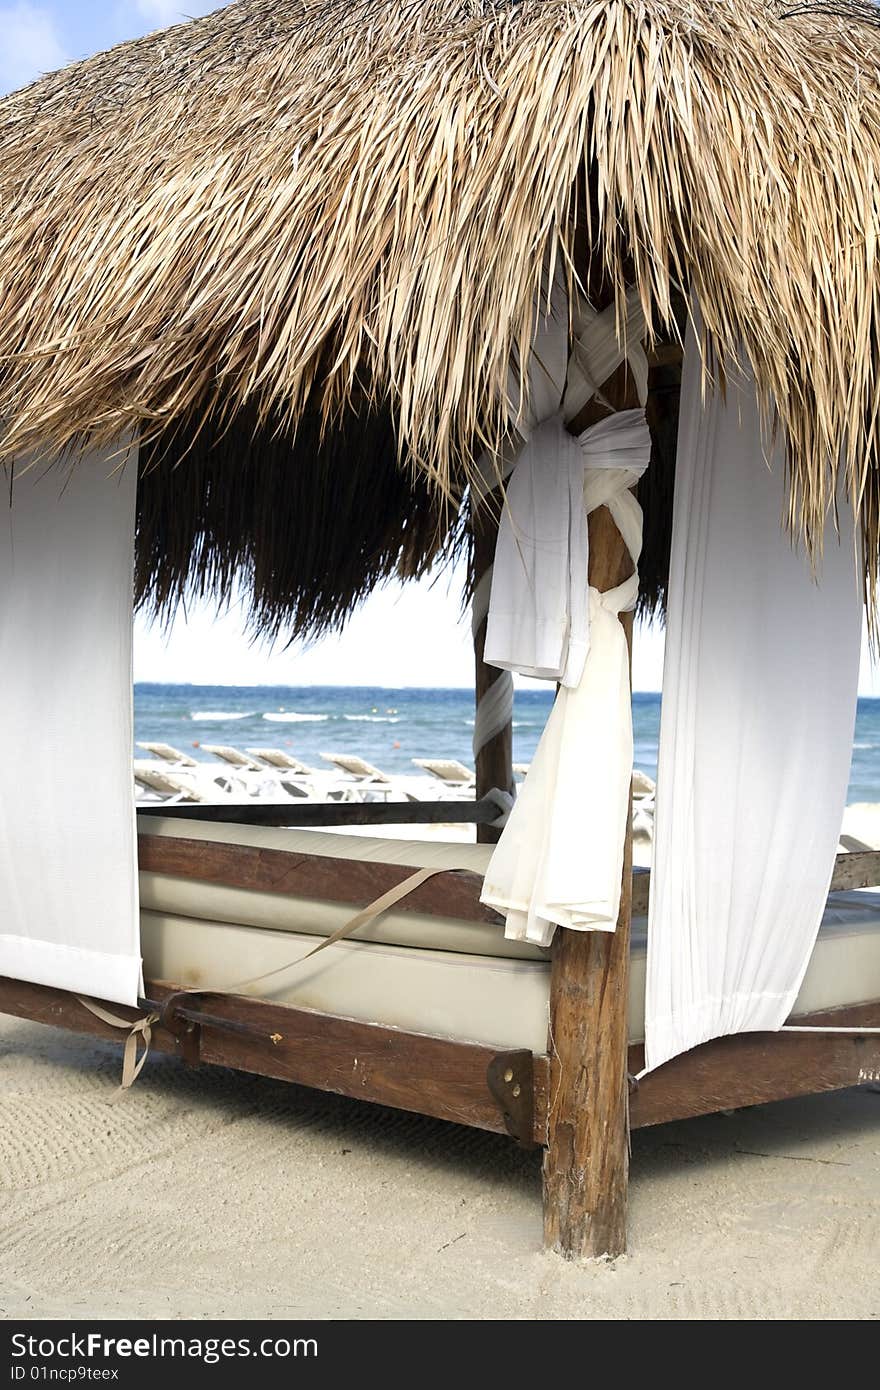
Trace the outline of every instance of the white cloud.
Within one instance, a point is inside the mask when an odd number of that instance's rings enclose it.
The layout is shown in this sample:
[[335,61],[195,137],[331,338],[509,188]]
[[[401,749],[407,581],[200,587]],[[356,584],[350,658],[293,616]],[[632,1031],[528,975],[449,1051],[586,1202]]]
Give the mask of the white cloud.
[[0,5],[0,92],[11,91],[25,85],[42,74],[60,67],[66,60],[67,56],[62,45],[55,19],[48,9],[23,0],[11,5]]

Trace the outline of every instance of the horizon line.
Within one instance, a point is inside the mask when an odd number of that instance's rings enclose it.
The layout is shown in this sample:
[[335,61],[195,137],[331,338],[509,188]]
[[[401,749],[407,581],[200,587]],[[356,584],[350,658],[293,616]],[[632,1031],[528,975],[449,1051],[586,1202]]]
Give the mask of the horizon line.
[[[183,688],[252,689],[331,689],[348,690],[365,689],[399,691],[404,690],[444,691],[467,693],[475,693],[472,685],[435,685],[431,684],[389,685],[367,682],[361,684],[330,682],[305,682],[297,685],[287,682],[228,682],[177,680],[161,680],[140,678],[133,681],[134,687],[145,686],[171,686]],[[548,681],[545,686],[535,685],[514,687],[520,693],[543,693],[544,689],[551,691],[554,682]],[[642,689],[633,689],[632,694],[661,694],[660,690]]]

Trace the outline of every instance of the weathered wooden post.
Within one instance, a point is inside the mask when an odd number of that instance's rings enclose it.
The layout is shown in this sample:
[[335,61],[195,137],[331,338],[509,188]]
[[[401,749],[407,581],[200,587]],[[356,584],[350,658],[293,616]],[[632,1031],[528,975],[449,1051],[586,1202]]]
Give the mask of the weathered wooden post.
[[[625,1251],[629,1157],[627,1114],[628,1096],[627,1066],[629,967],[632,890],[632,812],[627,819],[620,907],[615,933],[556,930],[552,956],[548,1050],[550,1055],[548,1142],[544,1163],[544,1245],[569,1259],[620,1255]],[[602,506],[589,516],[589,583],[601,592],[616,586],[632,574],[632,563],[611,514]],[[632,383],[624,366],[603,387],[602,394],[613,408],[622,409],[639,404]],[[608,412],[593,400],[571,428],[578,433]],[[632,614],[621,615],[631,650]]]
[[[483,661],[490,583],[499,523],[498,511],[499,501],[497,494],[487,498],[472,514],[473,536],[472,560],[473,570],[473,633],[475,660],[475,693],[476,697],[474,743],[477,800],[495,788],[512,792],[514,780],[512,764],[512,718],[513,684],[510,673],[488,665]],[[499,839],[501,830],[481,824],[477,829],[478,842],[493,843]]]

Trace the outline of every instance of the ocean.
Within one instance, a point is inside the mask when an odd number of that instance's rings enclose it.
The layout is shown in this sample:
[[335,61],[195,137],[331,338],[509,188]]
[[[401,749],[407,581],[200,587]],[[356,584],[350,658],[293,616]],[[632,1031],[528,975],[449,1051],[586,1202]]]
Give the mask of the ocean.
[[[414,774],[413,757],[452,757],[472,766],[473,692],[465,689],[390,689],[378,687],[203,686],[142,683],[135,686],[135,740],[165,741],[199,759],[209,759],[203,743],[282,748],[310,765],[323,766],[321,752],[353,752],[388,772]],[[880,801],[880,699],[859,699],[848,802]],[[551,690],[516,691],[513,728],[514,761],[528,763],[533,755],[552,703]],[[635,693],[633,697],[635,765],[653,777],[656,773],[660,707],[659,694]]]

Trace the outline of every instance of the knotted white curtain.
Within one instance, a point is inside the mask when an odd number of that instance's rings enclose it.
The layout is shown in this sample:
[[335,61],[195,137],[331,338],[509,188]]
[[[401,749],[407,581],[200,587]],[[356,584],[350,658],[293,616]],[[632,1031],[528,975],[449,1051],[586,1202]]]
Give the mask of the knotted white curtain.
[[636,566],[641,546],[641,512],[630,490],[650,462],[650,440],[643,408],[611,414],[576,439],[564,428],[627,356],[644,398],[648,367],[640,344],[645,326],[637,296],[629,297],[623,323],[618,324],[614,308],[597,315],[580,302],[573,317],[576,340],[568,357],[570,322],[563,286],[556,282],[549,316],[537,338],[529,376],[541,385],[529,396],[533,413],[513,409],[524,442],[508,487],[496,552],[486,644],[486,660],[510,670],[563,682],[525,782],[486,872],[482,900],[506,914],[506,936],[548,945],[557,926],[614,931],[617,920],[632,766],[632,728],[627,645],[619,614],[635,606],[638,575],[605,594],[587,586],[587,512],[606,504],[612,511]]
[[136,451],[131,450],[122,471],[111,477],[122,459],[103,455],[84,459],[73,469],[17,466],[8,503],[9,473],[3,475],[7,499],[0,517],[0,670],[3,674],[3,749],[0,758],[0,974],[126,1004],[136,1003],[141,981],[132,758],[132,685],[131,652]]
[[583,671],[588,641],[588,617],[586,575],[588,554],[586,515],[583,504],[584,456],[577,440],[566,430],[560,412],[538,424],[528,437],[509,482],[496,546],[484,658],[489,664],[532,677],[560,681],[567,686],[577,686]]
[[753,381],[746,373],[731,374],[725,402],[719,393],[703,399],[699,349],[693,330],[686,342],[677,458],[647,962],[646,1056],[647,1070],[708,1039],[729,1033],[780,1028],[795,1001],[817,934],[829,886],[845,803],[856,705],[862,609],[851,508],[841,504],[838,535],[830,516],[817,583],[807,559],[784,531],[784,458],[777,447],[767,467]]

